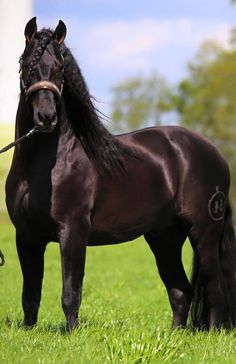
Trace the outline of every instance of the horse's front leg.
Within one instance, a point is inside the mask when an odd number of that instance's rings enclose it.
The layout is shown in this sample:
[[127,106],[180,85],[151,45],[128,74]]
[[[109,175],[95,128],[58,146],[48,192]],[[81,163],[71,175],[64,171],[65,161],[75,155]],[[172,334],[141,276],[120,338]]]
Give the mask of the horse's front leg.
[[44,255],[46,244],[39,243],[32,240],[23,238],[17,231],[16,234],[16,242],[17,250],[21,266],[23,277],[23,283],[22,302],[24,313],[24,325],[27,327],[31,327],[35,325],[37,321],[38,310],[40,305],[42,284],[44,267]]
[[62,268],[63,285],[62,296],[62,306],[66,317],[67,327],[70,332],[78,325],[78,313],[82,298],[82,288],[84,273],[86,250],[86,244],[89,230],[88,226],[79,226],[77,221],[77,224],[69,224],[62,229],[60,236],[60,245]]

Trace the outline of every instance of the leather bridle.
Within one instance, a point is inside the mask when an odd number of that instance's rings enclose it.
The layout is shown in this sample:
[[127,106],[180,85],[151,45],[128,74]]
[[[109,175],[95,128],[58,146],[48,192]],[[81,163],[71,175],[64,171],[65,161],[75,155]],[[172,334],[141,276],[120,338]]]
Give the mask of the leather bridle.
[[53,92],[56,95],[58,102],[59,100],[60,102],[63,89],[63,82],[62,82],[60,90],[59,87],[57,85],[50,81],[44,80],[40,81],[39,81],[24,89],[27,100],[31,95],[32,94],[40,90],[48,90]]

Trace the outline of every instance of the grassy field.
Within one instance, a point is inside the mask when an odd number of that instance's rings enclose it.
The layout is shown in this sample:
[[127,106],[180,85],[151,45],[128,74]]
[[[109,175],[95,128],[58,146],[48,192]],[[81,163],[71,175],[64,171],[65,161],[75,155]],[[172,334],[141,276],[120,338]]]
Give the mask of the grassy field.
[[[6,264],[0,271],[1,302],[0,309],[0,362],[5,363],[109,363],[138,363],[225,364],[236,363],[236,331],[229,333],[222,332],[200,333],[194,333],[190,329],[170,331],[171,314],[165,290],[157,274],[153,257],[143,239],[139,239],[135,242],[112,247],[95,247],[88,250],[83,299],[80,314],[80,327],[71,334],[66,333],[63,315],[60,302],[61,280],[59,250],[57,244],[50,244],[47,249],[42,302],[37,327],[26,332],[21,326],[22,315],[21,302],[21,293],[22,279],[14,245],[14,232],[9,222],[1,223],[0,239],[6,258]],[[187,245],[184,252],[186,269],[190,271],[190,249]]]
[[[6,260],[6,265],[0,268],[0,362],[6,364],[66,363],[71,364],[102,363],[166,363],[197,364],[226,364],[236,363],[236,330],[229,333],[223,331],[206,333],[194,332],[189,329],[170,331],[171,313],[166,293],[157,273],[152,254],[142,238],[134,242],[112,247],[92,247],[88,249],[82,306],[80,312],[80,325],[71,335],[66,332],[64,316],[61,307],[61,276],[59,250],[57,244],[49,244],[45,258],[45,272],[42,299],[38,323],[34,329],[26,331],[21,326],[22,315],[21,300],[22,279],[14,242],[14,230],[4,212],[2,212],[0,222],[0,247],[4,252]],[[1,185],[0,200],[3,205],[3,179],[9,166],[9,153],[4,161],[0,155]],[[191,259],[191,249],[187,243],[184,252],[184,260],[187,272],[190,273]],[[3,141],[1,133],[0,146],[6,144],[7,140]],[[6,134],[9,141],[9,129]]]

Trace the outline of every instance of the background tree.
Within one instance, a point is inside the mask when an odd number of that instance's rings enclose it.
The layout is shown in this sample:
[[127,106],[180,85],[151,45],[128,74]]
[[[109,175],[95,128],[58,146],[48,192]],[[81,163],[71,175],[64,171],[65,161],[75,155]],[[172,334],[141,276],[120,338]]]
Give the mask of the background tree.
[[165,119],[168,114],[173,108],[170,104],[170,100],[172,96],[171,88],[164,79],[155,72],[146,77],[140,74],[132,78],[129,78],[112,88],[113,95],[112,108],[112,120],[114,121],[113,126],[114,131],[121,132],[137,129],[141,127],[159,125],[164,117]]

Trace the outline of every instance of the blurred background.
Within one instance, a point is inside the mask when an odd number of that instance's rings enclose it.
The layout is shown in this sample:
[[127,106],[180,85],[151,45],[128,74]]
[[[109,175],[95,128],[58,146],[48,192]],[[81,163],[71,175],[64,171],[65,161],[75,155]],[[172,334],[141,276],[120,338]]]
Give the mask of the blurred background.
[[[59,19],[63,20],[67,27],[66,43],[71,49],[81,68],[91,93],[97,99],[97,107],[109,117],[105,125],[114,133],[124,132],[146,126],[169,124],[178,124],[194,129],[210,138],[220,149],[230,164],[232,177],[231,198],[236,206],[236,24],[236,0],[167,0],[163,1],[149,0],[142,1],[130,0],[19,0],[0,0],[0,48],[1,52],[0,63],[0,148],[14,138],[14,124],[19,92],[18,60],[24,48],[24,28],[27,21],[33,16],[37,16],[38,28],[46,27],[55,28]],[[0,211],[5,211],[4,194],[4,186],[7,170],[9,169],[12,151],[0,156]]]

